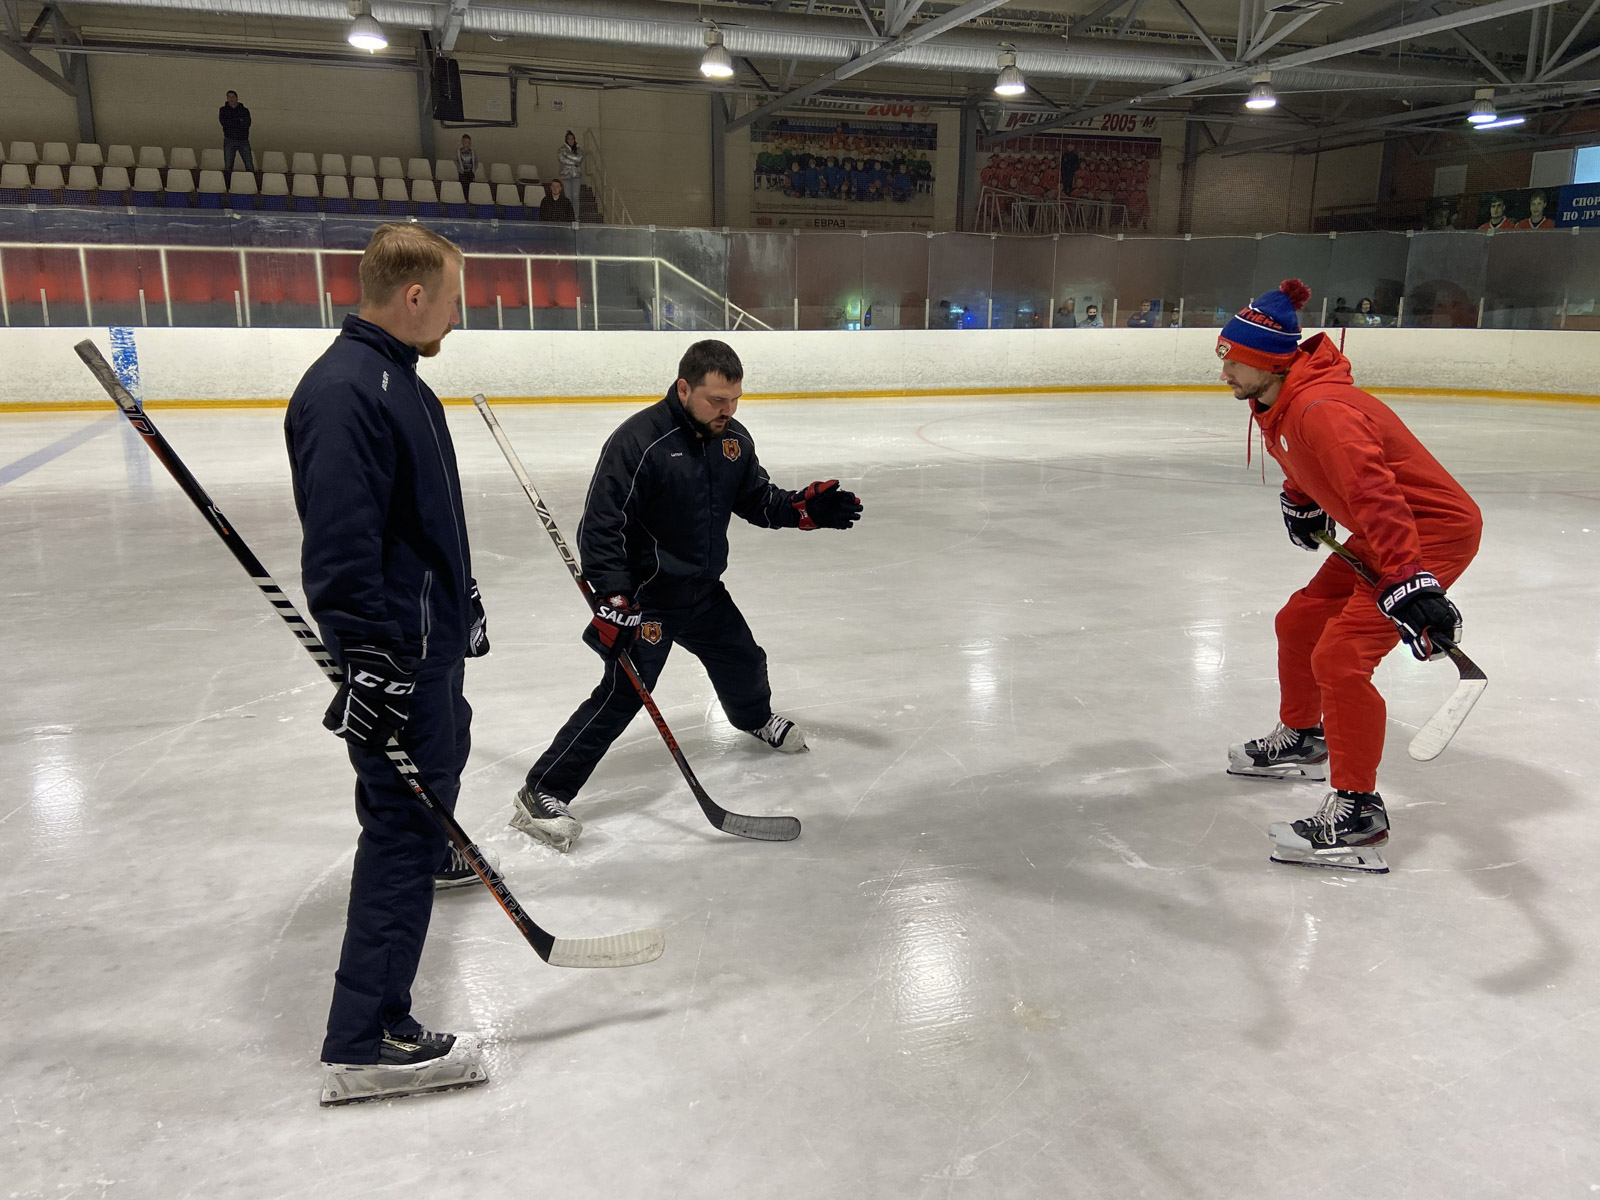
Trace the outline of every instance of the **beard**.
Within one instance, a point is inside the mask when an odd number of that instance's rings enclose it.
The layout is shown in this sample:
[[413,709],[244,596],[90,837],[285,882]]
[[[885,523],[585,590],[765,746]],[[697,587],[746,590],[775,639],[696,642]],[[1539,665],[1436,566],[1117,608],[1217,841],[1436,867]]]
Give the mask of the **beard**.
[[689,414],[689,419],[692,425],[702,438],[708,439],[714,437],[719,436],[725,431],[728,418],[714,418],[712,422],[703,422]]

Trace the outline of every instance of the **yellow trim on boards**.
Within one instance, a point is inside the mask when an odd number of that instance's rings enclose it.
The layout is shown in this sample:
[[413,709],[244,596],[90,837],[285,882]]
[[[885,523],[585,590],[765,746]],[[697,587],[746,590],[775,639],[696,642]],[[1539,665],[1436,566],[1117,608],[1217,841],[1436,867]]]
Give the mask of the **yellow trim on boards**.
[[[1153,385],[1099,384],[1017,387],[859,390],[809,393],[801,392],[746,393],[745,401],[828,401],[963,398],[990,396],[1024,397],[1137,393],[1173,394],[1222,393],[1221,385]],[[1548,403],[1600,404],[1600,395],[1581,393],[1518,392],[1503,390],[1390,387],[1376,386],[1369,390],[1380,396]],[[497,406],[515,406],[574,404],[647,404],[659,398],[655,395],[601,395],[593,396],[491,396]],[[151,410],[285,409],[288,398],[267,399],[186,399],[149,401]],[[43,414],[108,410],[109,402],[87,401],[67,401],[52,403],[0,404],[0,412],[11,414]],[[451,406],[470,406],[470,397],[442,397],[442,403]]]

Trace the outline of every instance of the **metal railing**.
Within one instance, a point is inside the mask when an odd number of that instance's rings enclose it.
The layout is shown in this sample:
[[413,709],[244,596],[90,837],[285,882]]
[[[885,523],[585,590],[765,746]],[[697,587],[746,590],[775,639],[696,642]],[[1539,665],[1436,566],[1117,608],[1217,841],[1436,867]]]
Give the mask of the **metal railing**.
[[585,151],[585,185],[593,189],[605,223],[617,225],[635,225],[634,221],[621,195],[617,190],[606,169],[603,148],[596,132],[591,128],[586,127],[583,132]]
[[980,193],[976,214],[976,232],[1024,235],[1049,235],[1123,232],[1128,229],[1128,206],[1110,201],[1040,197],[984,186]]

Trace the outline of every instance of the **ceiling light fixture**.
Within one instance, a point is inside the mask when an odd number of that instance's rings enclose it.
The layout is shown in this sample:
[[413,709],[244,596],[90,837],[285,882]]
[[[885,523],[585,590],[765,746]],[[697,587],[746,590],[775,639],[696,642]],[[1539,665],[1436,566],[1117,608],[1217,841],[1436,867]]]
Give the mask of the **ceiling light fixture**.
[[1476,126],[1486,125],[1497,120],[1497,113],[1493,102],[1494,90],[1490,88],[1480,88],[1475,93],[1475,100],[1466,118],[1469,123]]
[[1270,83],[1270,74],[1260,74],[1255,77],[1245,103],[1246,108],[1255,111],[1265,111],[1276,107],[1277,99]]
[[993,89],[997,95],[1008,97],[1022,95],[1028,89],[1024,75],[1016,65],[1017,55],[1015,50],[1008,48],[1000,53],[998,61],[999,69]]
[[1477,130],[1488,130],[1518,126],[1525,124],[1527,118],[1522,115],[1512,115],[1498,118],[1488,122],[1477,123],[1473,126]]
[[735,72],[731,56],[724,45],[720,29],[713,27],[706,30],[705,38],[707,47],[700,64],[700,72],[708,78],[725,79],[733,76]]
[[346,35],[348,44],[371,53],[386,48],[388,43],[384,30],[371,14],[369,4],[362,3],[355,15]]

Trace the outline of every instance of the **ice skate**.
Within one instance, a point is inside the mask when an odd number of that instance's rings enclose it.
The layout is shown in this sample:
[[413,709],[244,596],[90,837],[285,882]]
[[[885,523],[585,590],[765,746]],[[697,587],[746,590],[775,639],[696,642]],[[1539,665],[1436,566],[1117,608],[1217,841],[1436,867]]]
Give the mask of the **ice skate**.
[[[434,876],[435,890],[440,891],[468,886],[478,881],[477,875],[459,849],[452,845],[450,862],[447,868]],[[490,867],[497,872],[499,868],[499,856],[493,852],[480,847],[480,852]]]
[[582,824],[571,815],[566,803],[546,793],[537,791],[525,786],[517,792],[514,811],[510,823],[511,827],[551,846],[561,853],[567,853],[578,839],[582,830]]
[[327,1063],[320,1102],[323,1107],[479,1085],[488,1081],[477,1036],[470,1034],[421,1033],[404,1038],[386,1034],[380,1044],[377,1064],[349,1064]]
[[1388,841],[1389,827],[1382,797],[1376,793],[1331,791],[1314,816],[1303,820],[1272,823],[1268,831],[1275,844],[1271,857],[1273,862],[1360,871],[1381,874],[1389,870],[1380,848]]
[[1306,730],[1291,729],[1280,722],[1272,733],[1265,737],[1230,746],[1228,774],[1262,778],[1302,779],[1319,782],[1327,779],[1328,752],[1322,727],[1318,725]]
[[797,753],[808,748],[804,730],[791,720],[774,713],[770,717],[767,723],[759,729],[746,731],[774,749],[786,753]]

